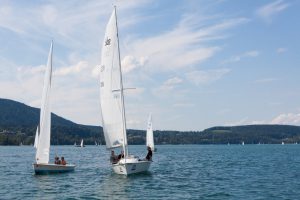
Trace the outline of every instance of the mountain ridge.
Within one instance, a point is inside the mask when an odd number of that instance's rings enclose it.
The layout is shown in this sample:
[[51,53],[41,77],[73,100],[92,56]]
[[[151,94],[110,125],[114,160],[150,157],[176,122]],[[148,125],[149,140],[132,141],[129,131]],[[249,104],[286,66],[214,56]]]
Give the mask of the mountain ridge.
[[[300,143],[300,126],[284,125],[244,125],[240,126],[217,126],[206,129],[202,131],[181,131],[159,130],[154,130],[154,139],[156,144],[237,144],[241,144],[244,140],[245,144],[268,143],[280,143],[283,141],[286,143]],[[13,100],[0,98],[0,145],[6,145],[33,144],[36,128],[39,122],[39,109],[27,105]],[[95,142],[104,144],[105,142],[102,127],[78,124],[52,113],[51,138],[51,144],[56,145],[70,145],[83,139],[86,144],[94,144]],[[139,130],[127,129],[128,144],[145,144],[145,140],[146,130]]]

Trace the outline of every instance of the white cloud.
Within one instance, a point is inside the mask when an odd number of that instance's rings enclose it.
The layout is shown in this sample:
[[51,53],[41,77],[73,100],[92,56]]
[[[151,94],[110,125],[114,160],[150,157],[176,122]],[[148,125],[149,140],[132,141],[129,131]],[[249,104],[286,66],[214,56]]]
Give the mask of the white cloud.
[[65,67],[60,67],[59,69],[55,70],[53,74],[59,76],[64,76],[68,75],[81,73],[82,71],[87,69],[88,67],[88,62],[86,61],[80,61],[76,64],[71,66]]
[[224,69],[204,70],[199,70],[186,73],[186,79],[197,85],[209,84],[214,82],[218,80],[231,71],[232,70],[228,69],[224,68]]
[[271,120],[270,124],[283,124],[296,125],[300,125],[300,113],[283,113],[279,115],[278,116]]
[[30,66],[26,66],[18,67],[17,70],[19,74],[28,75],[32,75],[44,73],[46,68],[46,65],[42,65],[33,67]]
[[172,90],[181,83],[182,83],[183,80],[177,77],[172,77],[174,78],[171,78],[167,80],[160,86],[158,90],[162,92],[166,91],[170,91]]
[[138,59],[133,56],[129,55],[128,55],[126,56],[125,56],[121,62],[122,70],[123,73],[127,73],[135,69],[136,68],[141,67],[145,65],[148,59],[146,57],[142,57],[138,58]]
[[244,58],[251,58],[256,57],[260,55],[260,52],[256,50],[251,50],[253,51],[249,51],[236,56],[234,56],[224,61],[223,60],[223,64],[238,62],[242,60]]
[[131,55],[136,58],[144,57],[148,58],[148,69],[155,71],[169,71],[176,70],[197,65],[207,60],[221,50],[221,47],[214,45],[209,45],[205,42],[221,39],[220,38],[224,39],[224,31],[235,26],[248,22],[249,20],[244,18],[226,19],[207,26],[202,26],[197,23],[199,16],[191,15],[185,15],[175,27],[162,33],[146,38],[142,38],[132,37],[128,39],[125,45],[126,49],[125,55]]
[[172,77],[174,78],[171,78],[166,81],[165,81],[164,85],[174,85],[178,84],[182,82],[182,79],[181,79],[177,77]]
[[272,17],[288,8],[290,4],[286,3],[282,0],[277,0],[273,2],[263,6],[259,8],[256,12],[256,14],[260,17],[265,21],[269,23],[273,22],[272,21]]
[[249,121],[248,118],[245,118],[241,120],[236,123],[232,123],[229,125],[237,125],[254,124],[277,124],[294,125],[300,125],[300,113],[282,113],[270,120],[259,120]]
[[264,79],[260,79],[253,81],[256,83],[268,83],[280,80],[281,79],[275,78],[262,78]]

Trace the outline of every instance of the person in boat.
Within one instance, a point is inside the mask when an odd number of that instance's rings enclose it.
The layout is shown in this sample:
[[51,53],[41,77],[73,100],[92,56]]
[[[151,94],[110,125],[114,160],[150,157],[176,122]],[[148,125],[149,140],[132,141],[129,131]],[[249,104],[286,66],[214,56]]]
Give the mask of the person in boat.
[[121,154],[118,155],[118,160],[121,160],[119,159],[124,158],[124,151],[122,149]]
[[111,154],[110,160],[112,164],[113,163],[114,164],[118,162],[118,157],[116,156],[114,151],[112,149]]
[[60,162],[59,157],[55,156],[55,160],[54,164],[59,164]]
[[152,152],[151,147],[148,146],[147,148],[148,152],[146,156],[146,160],[151,161],[152,161]]
[[63,158],[65,157],[61,157],[61,165],[66,165],[67,164],[65,159]]

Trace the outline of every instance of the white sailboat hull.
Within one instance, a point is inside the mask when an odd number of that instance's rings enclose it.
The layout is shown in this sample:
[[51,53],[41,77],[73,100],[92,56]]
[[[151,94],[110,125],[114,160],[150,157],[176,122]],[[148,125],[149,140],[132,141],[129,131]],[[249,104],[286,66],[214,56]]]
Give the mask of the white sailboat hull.
[[61,173],[74,171],[75,167],[75,165],[69,164],[65,165],[49,164],[40,164],[34,163],[33,166],[35,173],[36,174],[44,174]]
[[140,160],[136,158],[126,158],[126,161],[125,159],[121,159],[117,164],[113,164],[112,166],[113,170],[116,174],[128,175],[133,174],[140,173],[148,171],[149,168],[152,162],[153,161],[144,160]]

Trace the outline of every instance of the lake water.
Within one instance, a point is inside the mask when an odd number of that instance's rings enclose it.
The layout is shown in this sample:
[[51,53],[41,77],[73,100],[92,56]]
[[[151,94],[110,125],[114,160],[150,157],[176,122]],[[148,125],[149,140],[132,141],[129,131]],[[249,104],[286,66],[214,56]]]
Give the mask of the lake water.
[[[13,147],[0,146],[0,199],[53,199],[57,198],[66,199],[223,199],[300,199],[300,145],[207,145],[157,145],[158,150],[154,155],[153,162],[150,168],[149,173],[129,176],[117,175],[112,172],[109,162],[109,153],[104,146],[87,146],[83,148],[76,148],[72,146],[51,146],[52,159],[56,151],[60,155],[64,155],[67,161],[77,164],[75,172],[55,175],[34,175],[32,167],[35,154],[35,148],[27,146]],[[142,156],[146,155],[145,146],[130,146],[130,152]]]

